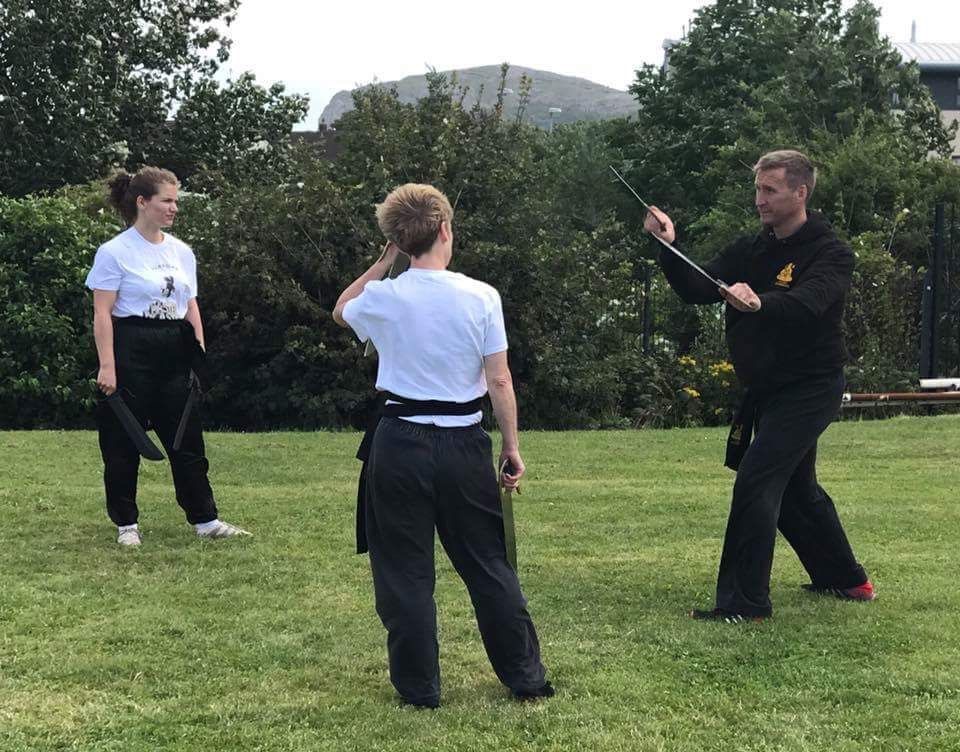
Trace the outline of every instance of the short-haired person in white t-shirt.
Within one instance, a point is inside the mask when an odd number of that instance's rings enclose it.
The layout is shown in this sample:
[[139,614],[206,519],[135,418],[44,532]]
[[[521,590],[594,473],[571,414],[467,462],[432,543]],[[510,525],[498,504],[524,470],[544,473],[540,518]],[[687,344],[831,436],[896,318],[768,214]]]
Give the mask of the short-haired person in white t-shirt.
[[[190,247],[165,231],[177,216],[178,180],[171,171],[146,166],[133,175],[120,171],[108,180],[108,199],[129,227],[99,248],[85,283],[94,296],[94,333],[99,360],[98,387],[107,396],[117,393],[143,427],[152,425],[169,455],[177,501],[201,538],[225,538],[249,533],[220,520],[209,481],[201,423],[196,409],[188,411],[179,449],[174,449],[175,438],[190,390],[191,373],[203,358],[204,336],[197,296],[196,260]],[[98,402],[96,417],[102,457],[108,516],[118,528],[118,543],[123,546],[141,545],[136,498],[140,456],[136,444],[106,401]]]
[[[507,343],[500,297],[492,286],[447,270],[453,252],[452,209],[446,197],[431,185],[407,184],[392,191],[377,209],[378,224],[389,241],[381,257],[342,293],[332,315],[339,325],[351,327],[361,341],[372,341],[379,355],[376,387],[386,399],[364,469],[365,496],[360,499],[371,563],[377,611],[387,631],[391,681],[406,704],[436,708],[441,700],[435,601],[434,529],[469,591],[486,651],[497,675],[518,700],[550,697],[554,690],[545,677],[537,635],[515,572],[506,559],[503,521],[489,435],[480,426],[483,396],[488,393],[503,436],[500,461],[509,461],[514,471],[504,476],[505,485],[514,489],[525,470],[518,446],[517,409],[507,358]],[[400,252],[410,256],[410,269],[393,279],[382,279]]]

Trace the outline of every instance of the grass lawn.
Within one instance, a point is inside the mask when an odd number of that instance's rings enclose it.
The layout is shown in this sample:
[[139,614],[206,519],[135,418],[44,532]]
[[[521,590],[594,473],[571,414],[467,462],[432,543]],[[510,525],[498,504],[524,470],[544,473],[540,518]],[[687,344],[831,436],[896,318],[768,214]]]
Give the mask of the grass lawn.
[[820,480],[835,499],[856,551],[881,594],[873,604],[846,603],[801,592],[805,575],[786,543],[779,542],[771,587],[776,616],[767,623],[733,626],[692,622],[685,612],[710,603],[733,475],[721,466],[725,433],[719,429],[524,434],[523,446],[530,473],[516,507],[521,576],[557,696],[540,704],[514,705],[487,665],[465,589],[440,554],[437,587],[444,693],[440,711],[420,712],[397,705],[386,671],[385,634],[375,614],[367,558],[352,554],[357,434],[209,434],[211,473],[223,517],[256,533],[246,541],[199,542],[176,506],[166,463],[144,463],[140,475],[142,548],[122,551],[102,508],[101,466],[94,434],[82,432],[0,432],[0,751],[32,750],[441,750],[960,750],[960,502],[960,416],[834,424],[821,442]]

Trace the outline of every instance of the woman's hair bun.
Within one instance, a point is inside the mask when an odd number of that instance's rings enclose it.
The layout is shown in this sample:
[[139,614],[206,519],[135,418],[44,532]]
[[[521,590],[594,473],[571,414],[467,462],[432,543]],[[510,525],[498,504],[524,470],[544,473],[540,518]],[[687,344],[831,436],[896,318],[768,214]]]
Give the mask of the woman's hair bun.
[[124,170],[119,170],[107,179],[108,197],[109,202],[114,208],[119,210],[122,206],[133,176]]

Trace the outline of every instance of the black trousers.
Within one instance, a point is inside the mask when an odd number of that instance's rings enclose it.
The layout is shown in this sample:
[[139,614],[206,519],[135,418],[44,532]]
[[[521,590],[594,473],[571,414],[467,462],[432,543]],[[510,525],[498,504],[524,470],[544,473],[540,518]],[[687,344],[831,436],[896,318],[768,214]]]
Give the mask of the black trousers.
[[383,418],[376,431],[368,464],[366,524],[377,611],[386,629],[391,681],[400,695],[409,702],[432,705],[439,701],[440,681],[435,601],[434,528],[451,561],[469,591],[486,653],[500,681],[515,692],[539,690],[546,681],[538,640],[516,573],[506,560],[503,521],[490,437],[478,426],[448,429],[422,425],[396,418]]
[[756,435],[744,456],[737,473],[718,576],[716,602],[719,608],[749,616],[765,616],[772,613],[769,586],[777,529],[796,552],[815,586],[846,588],[862,584],[868,578],[862,566],[856,561],[830,495],[817,483],[815,467],[818,438],[839,412],[844,384],[842,371],[831,375],[791,384],[759,400]]
[[[118,386],[127,405],[144,427],[153,426],[170,461],[177,500],[191,525],[217,519],[217,511],[208,477],[208,468],[198,408],[194,407],[179,450],[175,451],[172,446],[182,411],[188,394],[190,367],[193,354],[183,338],[183,323],[178,321],[132,320],[115,320],[114,347]],[[107,512],[113,523],[119,526],[137,523],[138,517],[136,498],[140,456],[135,446],[107,404],[97,404],[96,419],[103,462]]]

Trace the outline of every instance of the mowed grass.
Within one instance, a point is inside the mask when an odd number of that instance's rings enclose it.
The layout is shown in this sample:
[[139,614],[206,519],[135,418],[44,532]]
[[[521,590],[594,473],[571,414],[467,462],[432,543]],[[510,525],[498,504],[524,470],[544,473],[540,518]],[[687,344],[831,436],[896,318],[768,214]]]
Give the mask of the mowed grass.
[[488,667],[465,590],[438,548],[438,600],[444,694],[440,711],[424,713],[398,706],[386,672],[385,634],[375,614],[367,559],[352,553],[357,434],[208,434],[211,474],[223,517],[256,533],[249,541],[200,542],[182,520],[165,463],[143,463],[140,498],[144,544],[139,550],[120,550],[102,508],[101,466],[94,434],[81,432],[0,433],[0,750],[11,750],[818,750],[960,750],[960,498],[960,416],[834,424],[821,442],[820,478],[839,508],[855,549],[876,582],[881,597],[873,604],[846,603],[801,592],[805,575],[786,543],[779,541],[773,576],[774,620],[737,627],[693,622],[685,615],[691,607],[710,605],[733,475],[720,466],[725,435],[720,429],[623,432],[526,433],[522,443],[530,471],[516,509],[521,577],[558,696],[542,704],[513,704]]

